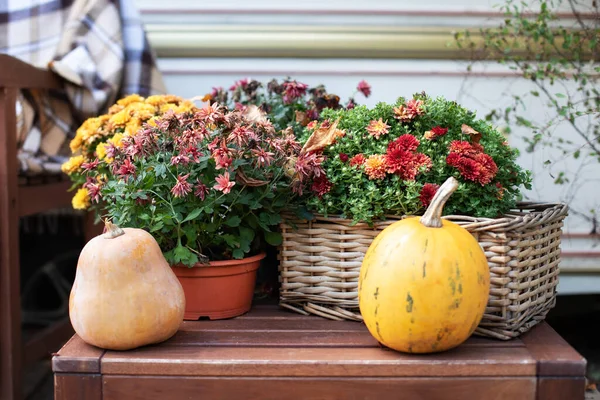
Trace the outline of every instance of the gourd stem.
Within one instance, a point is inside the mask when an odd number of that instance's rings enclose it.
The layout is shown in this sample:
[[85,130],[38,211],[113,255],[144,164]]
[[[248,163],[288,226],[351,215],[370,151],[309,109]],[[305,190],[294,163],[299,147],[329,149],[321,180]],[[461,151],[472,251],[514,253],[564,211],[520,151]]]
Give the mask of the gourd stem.
[[443,208],[446,202],[458,187],[458,181],[453,177],[449,177],[439,188],[433,198],[429,206],[422,217],[420,218],[420,222],[427,227],[438,228],[442,227],[442,218]]
[[106,231],[103,235],[104,238],[111,239],[115,238],[124,234],[125,233],[123,229],[122,229],[118,226],[107,220],[104,221]]

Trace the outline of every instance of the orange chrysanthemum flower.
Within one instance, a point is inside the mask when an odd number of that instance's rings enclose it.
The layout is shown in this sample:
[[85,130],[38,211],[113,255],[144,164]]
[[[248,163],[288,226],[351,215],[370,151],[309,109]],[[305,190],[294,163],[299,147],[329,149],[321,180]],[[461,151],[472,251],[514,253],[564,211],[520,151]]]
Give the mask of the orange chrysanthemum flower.
[[380,179],[384,178],[386,174],[387,167],[386,160],[384,155],[377,154],[371,156],[366,159],[364,164],[365,172],[371,180]]
[[370,135],[375,137],[377,140],[382,135],[387,134],[389,131],[390,126],[381,119],[383,118],[378,118],[380,119],[376,121],[374,120],[370,121],[369,125],[366,128]]

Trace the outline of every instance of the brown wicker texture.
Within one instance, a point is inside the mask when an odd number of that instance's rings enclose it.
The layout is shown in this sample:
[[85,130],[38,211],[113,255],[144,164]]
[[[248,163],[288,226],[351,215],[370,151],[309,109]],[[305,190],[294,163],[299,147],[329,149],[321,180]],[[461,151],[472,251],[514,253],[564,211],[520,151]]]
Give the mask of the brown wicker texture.
[[[534,203],[519,203],[517,209],[498,219],[476,218],[461,216],[447,216],[443,217],[459,224],[472,233],[484,250],[489,264],[491,278],[490,295],[484,316],[475,334],[507,340],[519,336],[544,319],[547,313],[555,304],[559,270],[561,231],[569,207],[562,204]],[[306,315],[312,314],[336,320],[346,319],[362,321],[358,306],[358,278],[363,257],[373,239],[386,227],[400,218],[392,217],[385,221],[377,222],[372,228],[365,224],[351,225],[349,220],[319,216],[310,221],[287,219],[281,226],[283,242],[279,250],[281,291],[280,296],[280,305]]]

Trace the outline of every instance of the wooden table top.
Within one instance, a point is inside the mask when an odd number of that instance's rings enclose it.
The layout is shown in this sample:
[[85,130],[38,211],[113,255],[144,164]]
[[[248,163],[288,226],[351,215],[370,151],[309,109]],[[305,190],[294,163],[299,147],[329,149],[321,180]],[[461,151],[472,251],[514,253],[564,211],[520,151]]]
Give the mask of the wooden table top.
[[[541,323],[520,338],[507,341],[473,337],[457,348],[446,352],[426,355],[409,355],[382,348],[361,323],[346,321],[332,321],[313,316],[304,316],[272,306],[256,306],[249,314],[230,320],[184,322],[176,335],[164,343],[124,352],[102,350],[86,344],[76,335],[53,357],[53,369],[56,375],[57,399],[69,399],[73,397],[60,397],[60,382],[64,391],[76,377],[98,378],[99,390],[104,394],[97,399],[129,398],[123,394],[142,388],[148,393],[145,399],[185,398],[200,387],[214,395],[205,398],[251,398],[264,399],[279,398],[282,390],[292,390],[296,395],[288,398],[385,398],[382,393],[400,389],[405,393],[419,393],[429,399],[443,398],[528,399],[569,399],[583,398],[584,388],[585,360],[546,323]],[[230,396],[220,397],[224,389]],[[572,397],[551,397],[565,394]],[[481,392],[481,397],[472,397]]]

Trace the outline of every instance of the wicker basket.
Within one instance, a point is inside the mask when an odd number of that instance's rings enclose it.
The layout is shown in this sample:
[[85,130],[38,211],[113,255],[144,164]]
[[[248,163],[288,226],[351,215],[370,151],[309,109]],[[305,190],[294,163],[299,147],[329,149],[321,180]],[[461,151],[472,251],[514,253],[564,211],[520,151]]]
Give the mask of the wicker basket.
[[[544,319],[547,313],[555,304],[559,270],[561,236],[563,221],[569,209],[564,204],[532,203],[518,203],[517,208],[499,219],[476,218],[461,216],[449,216],[443,217],[459,224],[472,233],[485,251],[491,274],[490,296],[484,316],[475,333],[482,336],[506,339],[517,337]],[[400,218],[393,218],[375,223],[371,228],[365,224],[351,225],[350,220],[320,217],[308,221],[287,219],[281,225],[283,242],[279,250],[281,291],[280,296],[280,305],[306,315],[313,314],[332,319],[362,320],[358,307],[358,280],[362,259],[372,240],[386,227]]]

